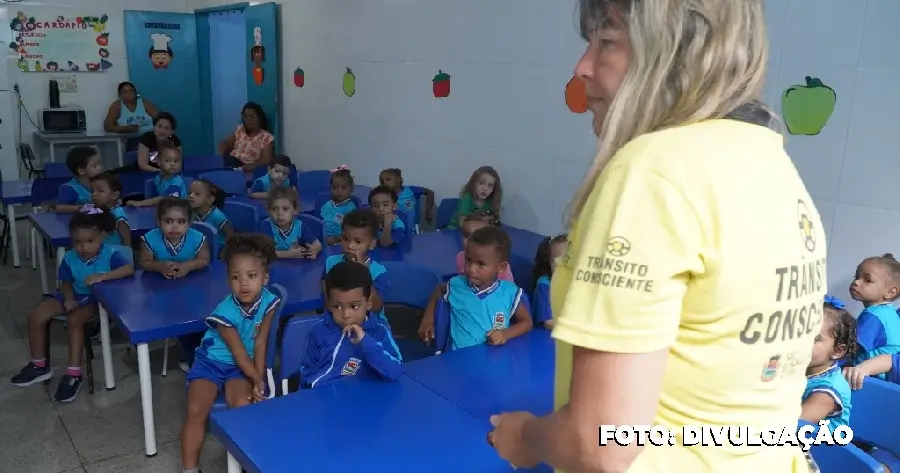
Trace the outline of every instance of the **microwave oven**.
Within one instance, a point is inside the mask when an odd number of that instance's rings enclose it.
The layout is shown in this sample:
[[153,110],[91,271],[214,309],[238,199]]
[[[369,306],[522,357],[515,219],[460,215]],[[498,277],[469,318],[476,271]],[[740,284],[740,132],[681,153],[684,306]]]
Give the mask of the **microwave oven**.
[[41,128],[42,133],[81,133],[86,131],[86,123],[85,110],[78,108],[49,108],[45,109],[41,109],[39,113]]

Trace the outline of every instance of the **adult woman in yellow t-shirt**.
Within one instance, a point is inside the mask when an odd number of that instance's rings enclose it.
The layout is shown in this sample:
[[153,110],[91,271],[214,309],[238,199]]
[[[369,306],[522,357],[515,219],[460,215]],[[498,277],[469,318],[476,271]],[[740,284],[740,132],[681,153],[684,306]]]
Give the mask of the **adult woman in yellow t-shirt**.
[[[544,462],[566,472],[691,473],[805,473],[809,469],[800,448],[759,446],[684,446],[682,427],[744,425],[796,430],[812,345],[822,322],[822,302],[825,292],[825,240],[818,214],[783,145],[783,137],[768,126],[777,121],[758,101],[766,74],[767,46],[762,0],[580,0],[581,29],[589,44],[575,71],[584,82],[601,146],[586,178],[574,197],[569,250],[554,274],[551,293],[556,344],[556,412],[543,418],[520,412],[497,415],[491,420],[495,427],[489,438],[501,456],[518,468]],[[601,446],[600,425],[652,425],[672,429],[674,446]]]

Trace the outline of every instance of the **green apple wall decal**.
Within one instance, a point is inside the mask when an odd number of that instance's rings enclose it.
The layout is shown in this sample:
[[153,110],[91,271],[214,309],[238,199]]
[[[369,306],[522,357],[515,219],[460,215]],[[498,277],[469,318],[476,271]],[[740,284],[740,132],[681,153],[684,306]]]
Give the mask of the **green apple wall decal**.
[[805,85],[795,85],[785,90],[781,98],[782,114],[789,132],[794,135],[816,135],[823,129],[834,110],[837,98],[834,90],[823,83],[820,79],[807,76]]

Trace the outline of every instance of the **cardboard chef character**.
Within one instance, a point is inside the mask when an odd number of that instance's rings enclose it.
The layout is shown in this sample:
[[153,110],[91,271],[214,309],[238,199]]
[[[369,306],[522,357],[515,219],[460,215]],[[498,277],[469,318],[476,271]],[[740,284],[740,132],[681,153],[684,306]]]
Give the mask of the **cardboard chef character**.
[[262,65],[265,60],[265,49],[262,45],[262,30],[259,26],[253,28],[254,44],[250,50],[250,59],[254,66],[252,73],[253,78],[256,85],[262,84],[264,79],[264,74]]
[[169,45],[172,39],[169,35],[159,33],[150,34],[150,38],[152,42],[148,55],[153,65],[154,69],[167,69],[174,56],[173,52]]

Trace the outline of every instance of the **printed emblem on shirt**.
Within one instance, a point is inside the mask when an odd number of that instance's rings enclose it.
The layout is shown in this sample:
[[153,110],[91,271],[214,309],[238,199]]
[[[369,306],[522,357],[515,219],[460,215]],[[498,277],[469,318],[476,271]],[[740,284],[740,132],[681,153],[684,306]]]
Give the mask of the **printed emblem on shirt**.
[[628,240],[623,237],[617,236],[613,236],[608,242],[607,248],[607,252],[611,255],[615,257],[623,257],[628,254],[631,248],[631,244]]
[[341,371],[341,376],[352,376],[356,373],[360,366],[361,361],[360,359],[351,357],[344,365]]
[[763,369],[761,377],[761,381],[766,382],[772,381],[777,376],[780,363],[781,355],[776,355],[771,357]]
[[259,323],[254,324],[254,328],[252,334],[252,335],[254,338],[259,334],[261,326],[261,322]]
[[342,223],[344,216],[343,214],[339,213],[334,216],[334,222],[337,223]]
[[[628,257],[632,248],[630,241],[620,236],[614,236],[608,240],[604,253],[600,255],[577,256],[574,278],[574,283],[585,283],[617,289],[651,293],[654,289],[654,280],[649,277],[649,265],[632,261]],[[570,241],[566,255],[563,259],[563,266],[568,265],[570,259],[571,245]]]
[[496,312],[494,318],[493,325],[493,329],[497,330],[501,330],[505,327],[506,315],[502,312]]
[[412,209],[413,205],[413,201],[409,200],[404,203],[404,206],[407,211],[413,210]]
[[814,252],[816,248],[816,229],[813,223],[813,219],[810,210],[803,199],[798,199],[797,206],[797,213],[798,225],[802,242],[805,248],[810,252]]

